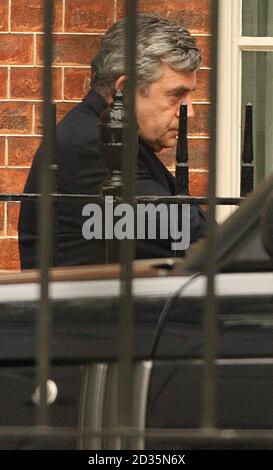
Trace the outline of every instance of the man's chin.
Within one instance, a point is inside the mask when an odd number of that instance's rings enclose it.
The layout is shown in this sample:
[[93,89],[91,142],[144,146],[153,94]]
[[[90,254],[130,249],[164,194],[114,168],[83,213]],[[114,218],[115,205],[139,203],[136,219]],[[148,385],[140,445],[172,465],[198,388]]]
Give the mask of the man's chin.
[[166,149],[172,149],[177,146],[177,141],[176,137],[174,138],[166,139],[166,140],[161,142],[160,145],[161,143],[161,150]]
[[158,140],[154,142],[153,142],[146,140],[142,137],[142,138],[154,151],[158,153],[165,149],[171,149],[177,146],[177,141],[176,137],[174,137],[162,140]]

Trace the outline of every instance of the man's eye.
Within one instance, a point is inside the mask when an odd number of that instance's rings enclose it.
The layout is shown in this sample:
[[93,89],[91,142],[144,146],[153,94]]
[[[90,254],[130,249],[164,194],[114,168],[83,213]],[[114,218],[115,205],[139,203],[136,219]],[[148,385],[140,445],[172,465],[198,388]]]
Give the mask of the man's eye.
[[181,94],[174,94],[170,95],[170,98],[172,102],[176,102],[177,100],[181,98]]

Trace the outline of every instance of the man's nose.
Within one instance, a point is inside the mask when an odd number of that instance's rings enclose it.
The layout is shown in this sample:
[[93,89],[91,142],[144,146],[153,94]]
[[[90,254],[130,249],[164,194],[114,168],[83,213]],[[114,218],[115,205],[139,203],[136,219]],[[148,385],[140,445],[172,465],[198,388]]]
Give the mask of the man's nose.
[[176,114],[179,119],[180,109],[181,104],[186,104],[187,106],[187,117],[194,117],[194,111],[192,101],[192,99],[191,98],[185,99],[180,104],[178,108],[177,109]]

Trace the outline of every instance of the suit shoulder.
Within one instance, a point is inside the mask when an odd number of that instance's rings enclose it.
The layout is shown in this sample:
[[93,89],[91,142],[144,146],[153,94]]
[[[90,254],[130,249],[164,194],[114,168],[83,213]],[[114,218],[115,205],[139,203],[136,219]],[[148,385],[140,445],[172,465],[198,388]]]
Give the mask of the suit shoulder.
[[97,128],[98,116],[94,109],[89,105],[84,102],[78,104],[72,109],[68,112],[60,122],[57,127],[57,139],[59,144],[64,145],[83,146],[89,141],[97,138]]

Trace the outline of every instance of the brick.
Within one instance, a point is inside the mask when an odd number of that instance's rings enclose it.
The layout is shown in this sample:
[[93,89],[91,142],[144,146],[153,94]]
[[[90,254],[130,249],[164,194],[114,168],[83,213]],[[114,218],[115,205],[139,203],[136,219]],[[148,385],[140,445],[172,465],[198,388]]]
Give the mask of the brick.
[[209,133],[209,105],[203,104],[197,104],[193,106],[195,115],[194,114],[194,118],[190,118],[188,121],[188,133],[189,135],[200,136],[205,135],[206,137]]
[[[211,0],[170,0],[166,1],[158,0],[139,0],[138,5],[138,12],[153,13],[159,14],[177,22],[187,29],[188,29],[193,33],[209,33],[211,26],[210,18],[211,4]],[[125,16],[125,0],[118,0],[117,11],[118,18]]]
[[4,169],[0,169],[0,192],[11,194],[12,193],[22,193],[29,170],[27,169],[12,169],[6,168]]
[[2,238],[4,239],[0,239],[0,254],[1,252],[0,261],[0,269],[3,270],[20,270],[19,255],[18,240],[13,238]]
[[208,177],[208,173],[206,172],[201,172],[195,171],[197,172],[190,172],[189,177],[189,182],[190,194],[193,196],[207,196]]
[[[43,75],[43,68],[12,68],[10,74],[10,88],[11,98],[28,99],[42,99]],[[53,99],[61,99],[62,89],[62,72],[60,68],[53,68]]]
[[197,44],[200,49],[202,58],[201,66],[204,67],[210,67],[211,65],[211,58],[210,47],[211,37],[207,36],[201,37],[203,36],[199,37],[196,37]]
[[[209,147],[209,139],[188,139],[189,169],[206,169],[207,167]],[[171,149],[167,149],[160,152],[159,157],[163,164],[171,171],[175,171],[176,159],[176,147]]]
[[20,102],[0,102],[0,134],[6,134],[17,133],[22,134],[27,133],[31,133],[32,127],[32,106],[30,103]]
[[41,142],[41,138],[35,137],[12,137],[8,139],[8,166],[30,166],[35,153],[37,149]]
[[35,133],[38,134],[42,134],[43,131],[42,126],[42,104],[40,103],[36,103],[34,107],[35,109]]
[[6,34],[1,34],[0,49],[0,64],[7,65],[25,65],[32,64],[33,60],[34,42],[33,35],[21,34]]
[[82,99],[85,94],[86,94],[90,87],[90,68],[86,69],[69,68],[65,69],[64,84],[64,99],[69,100],[77,100]]
[[5,162],[5,137],[0,137],[0,166],[4,166]]
[[[85,65],[89,66],[93,57],[95,56],[100,40],[100,35],[54,35],[54,65]],[[43,60],[43,35],[37,35],[37,58],[38,64],[42,64]]]
[[8,10],[9,0],[1,0],[0,7],[0,31],[7,31],[8,29]]
[[195,101],[210,101],[210,70],[204,69],[202,69],[197,72],[197,84],[196,89],[192,94],[192,100]]
[[[56,119],[58,123],[68,111],[74,107],[75,107],[76,103],[59,102],[57,104],[56,115]],[[42,104],[38,102],[35,106],[35,133],[40,134],[42,134]]]
[[65,31],[70,32],[97,32],[104,31],[110,27],[114,20],[114,0],[97,0],[93,2],[89,0],[81,0],[80,2],[77,0],[66,0],[65,21]]
[[[44,0],[12,0],[11,5],[11,31],[25,31],[29,32],[44,31],[43,16],[43,6]],[[53,30],[58,31],[62,31],[62,24],[63,4],[62,0],[54,0],[54,15]]]
[[4,216],[5,208],[5,204],[4,202],[0,202],[0,236],[3,236],[4,234]]
[[6,68],[0,68],[0,98],[6,98],[7,96],[7,82],[8,72]]
[[188,139],[189,159],[189,164],[190,168],[195,169],[207,169],[208,167],[209,149],[210,144],[210,140],[208,139],[204,139],[200,138],[202,139]]
[[7,203],[7,236],[17,236],[18,232],[18,223],[20,207],[20,203],[18,202],[13,202],[11,203]]

